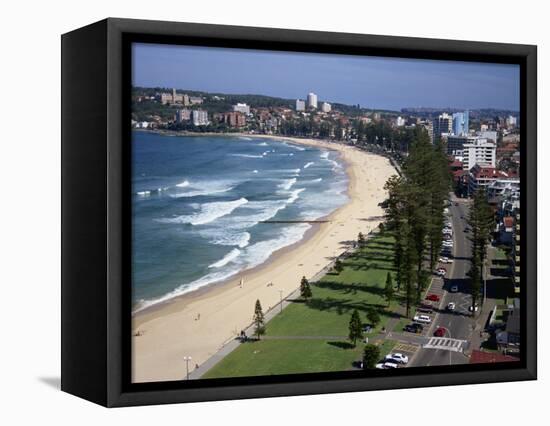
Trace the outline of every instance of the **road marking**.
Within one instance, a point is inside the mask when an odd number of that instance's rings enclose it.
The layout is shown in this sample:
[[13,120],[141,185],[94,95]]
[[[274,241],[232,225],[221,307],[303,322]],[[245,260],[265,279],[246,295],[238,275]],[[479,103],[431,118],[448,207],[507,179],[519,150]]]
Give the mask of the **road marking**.
[[444,350],[456,352],[463,352],[465,346],[466,346],[467,342],[466,340],[446,338],[442,337],[432,337],[427,343],[422,346],[425,349],[429,349]]

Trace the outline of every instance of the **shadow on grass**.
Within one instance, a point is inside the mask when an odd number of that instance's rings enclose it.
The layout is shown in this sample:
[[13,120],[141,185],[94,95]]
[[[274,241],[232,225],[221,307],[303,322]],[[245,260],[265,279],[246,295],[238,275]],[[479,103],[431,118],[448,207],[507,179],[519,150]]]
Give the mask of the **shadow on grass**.
[[354,349],[355,347],[352,343],[348,342],[340,341],[330,341],[326,343],[328,344],[335,347],[346,350],[350,349]]
[[331,290],[339,292],[343,294],[351,294],[355,295],[359,292],[369,293],[384,298],[384,289],[377,286],[370,285],[362,283],[353,283],[349,284],[332,281],[320,281],[315,284],[318,288]]

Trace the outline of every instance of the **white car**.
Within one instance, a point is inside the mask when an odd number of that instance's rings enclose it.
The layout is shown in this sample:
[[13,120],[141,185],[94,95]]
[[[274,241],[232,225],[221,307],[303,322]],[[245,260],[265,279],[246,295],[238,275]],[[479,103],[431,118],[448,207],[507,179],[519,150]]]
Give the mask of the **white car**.
[[378,363],[375,368],[378,369],[389,369],[398,368],[398,365],[394,363],[390,362],[384,362],[382,363]]
[[393,353],[389,354],[385,357],[384,361],[389,362],[394,362],[400,364],[407,364],[409,360],[408,356],[404,355],[400,353]]
[[452,259],[448,257],[442,257],[439,259],[439,263],[440,262],[444,264],[448,264],[453,263],[453,259]]
[[419,323],[430,324],[431,322],[431,318],[427,315],[416,314],[413,319],[414,321]]
[[446,308],[449,311],[454,311],[456,307],[455,303],[454,302],[450,302],[450,304],[449,302]]

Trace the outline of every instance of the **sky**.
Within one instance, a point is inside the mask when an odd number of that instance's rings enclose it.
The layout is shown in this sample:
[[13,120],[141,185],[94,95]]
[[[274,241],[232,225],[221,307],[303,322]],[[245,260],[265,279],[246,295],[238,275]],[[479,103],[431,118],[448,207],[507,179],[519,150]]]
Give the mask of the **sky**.
[[132,82],[134,86],[153,87],[162,87],[233,94],[257,94],[294,99],[304,99],[310,91],[316,93],[321,101],[360,105],[367,108],[397,110],[408,107],[458,108],[469,109],[492,108],[519,111],[519,65],[372,57],[330,54],[284,52],[223,48],[151,44],[134,44],[132,50]]

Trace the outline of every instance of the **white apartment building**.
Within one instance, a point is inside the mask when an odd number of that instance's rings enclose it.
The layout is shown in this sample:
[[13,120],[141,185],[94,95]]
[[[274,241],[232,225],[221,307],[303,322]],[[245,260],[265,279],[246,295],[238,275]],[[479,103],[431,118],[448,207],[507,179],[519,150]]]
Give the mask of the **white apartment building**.
[[321,105],[321,111],[327,113],[331,111],[331,104],[327,103],[328,102],[323,102]]
[[201,110],[193,110],[192,117],[193,125],[196,126],[208,125],[209,124],[207,111]]
[[238,103],[235,105],[233,105],[233,111],[238,112],[240,112],[244,114],[250,114],[250,106],[245,103]]
[[397,127],[401,127],[405,125],[405,119],[403,117],[399,116],[400,117],[397,117],[396,121],[396,125]]
[[305,111],[305,105],[306,105],[304,100],[297,99],[296,102],[296,111]]
[[483,138],[477,138],[471,143],[463,144],[462,158],[464,170],[471,170],[475,165],[495,167],[496,163],[496,144]]
[[318,98],[316,94],[314,93],[309,93],[307,96],[307,104],[308,108],[312,108],[316,109],[318,105]]

